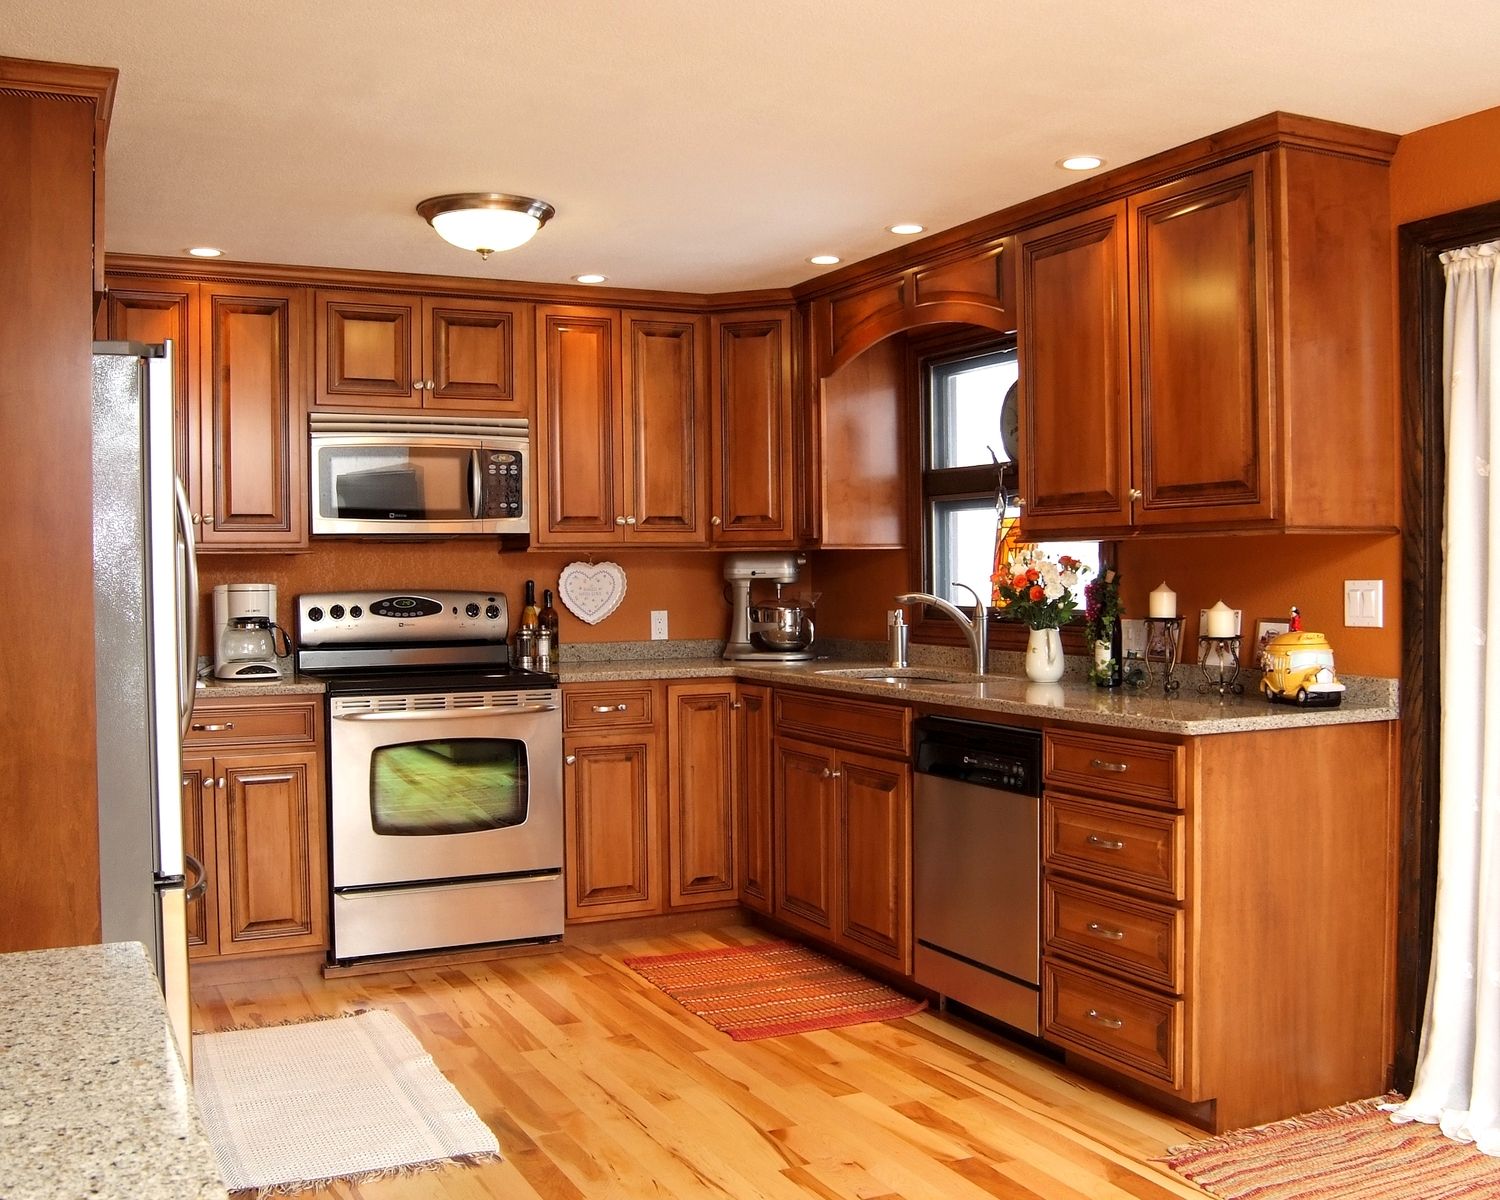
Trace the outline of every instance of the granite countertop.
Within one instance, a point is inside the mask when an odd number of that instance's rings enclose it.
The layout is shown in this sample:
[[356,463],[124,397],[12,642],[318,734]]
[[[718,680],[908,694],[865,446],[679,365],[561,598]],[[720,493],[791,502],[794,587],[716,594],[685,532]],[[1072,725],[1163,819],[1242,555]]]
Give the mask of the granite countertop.
[[184,1200],[226,1197],[171,1033],[153,971],[139,942],[0,954],[0,1196],[8,1200],[53,1200],[59,1197]]
[[1036,685],[1019,675],[997,673],[978,678],[963,670],[918,666],[890,673],[904,679],[894,684],[852,678],[842,672],[886,670],[878,661],[816,660],[800,663],[729,662],[718,658],[563,662],[560,677],[564,684],[650,679],[729,677],[776,684],[806,686],[859,697],[900,701],[914,706],[958,710],[983,718],[1017,715],[1105,727],[1192,736],[1337,724],[1389,721],[1399,718],[1396,680],[1346,677],[1347,691],[1340,708],[1306,709],[1269,703],[1248,685],[1245,696],[1199,695],[1196,669],[1184,670],[1182,691],[1169,698],[1156,689],[1108,691],[1081,680]]

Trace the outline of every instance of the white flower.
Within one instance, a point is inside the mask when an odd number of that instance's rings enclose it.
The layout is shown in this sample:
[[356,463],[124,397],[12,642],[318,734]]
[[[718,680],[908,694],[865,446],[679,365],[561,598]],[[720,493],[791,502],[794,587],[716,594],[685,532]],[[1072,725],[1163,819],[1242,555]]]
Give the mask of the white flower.
[[1046,599],[1050,601],[1059,599],[1066,594],[1066,589],[1063,585],[1060,580],[1054,580],[1044,584],[1044,590]]
[[1077,572],[1073,571],[1062,571],[1060,574],[1060,579],[1064,586],[1071,590],[1077,586],[1079,579]]

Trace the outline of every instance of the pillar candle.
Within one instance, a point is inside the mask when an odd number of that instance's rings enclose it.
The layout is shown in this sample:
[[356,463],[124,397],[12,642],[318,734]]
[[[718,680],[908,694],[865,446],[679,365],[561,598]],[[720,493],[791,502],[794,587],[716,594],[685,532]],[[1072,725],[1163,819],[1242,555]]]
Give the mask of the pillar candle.
[[1149,616],[1153,618],[1174,618],[1177,614],[1176,593],[1163,581],[1158,587],[1150,593],[1149,602]]
[[1207,610],[1204,635],[1210,637],[1231,637],[1235,635],[1235,613],[1221,600],[1211,608]]

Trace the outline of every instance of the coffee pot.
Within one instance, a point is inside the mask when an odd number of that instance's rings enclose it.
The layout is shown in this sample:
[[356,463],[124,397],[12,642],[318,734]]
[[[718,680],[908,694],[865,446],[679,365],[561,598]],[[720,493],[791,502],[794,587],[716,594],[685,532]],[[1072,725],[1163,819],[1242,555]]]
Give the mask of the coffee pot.
[[276,646],[276,632],[282,632],[283,649],[288,649],[285,634],[266,617],[252,615],[230,617],[221,632],[215,655],[215,675],[218,679],[237,681],[261,681],[279,679],[281,675]]

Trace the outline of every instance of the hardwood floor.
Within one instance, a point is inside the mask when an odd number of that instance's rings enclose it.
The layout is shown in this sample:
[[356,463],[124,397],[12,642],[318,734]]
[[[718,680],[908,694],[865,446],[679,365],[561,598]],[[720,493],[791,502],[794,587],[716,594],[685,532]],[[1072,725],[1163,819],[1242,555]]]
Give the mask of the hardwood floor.
[[381,1007],[401,1017],[498,1137],[504,1162],[326,1188],[304,1195],[345,1200],[473,1200],[483,1197],[554,1200],[651,1197],[792,1200],[1113,1200],[1203,1196],[1149,1158],[1203,1133],[1142,1108],[998,1039],[928,1011],[906,1020],[738,1044],[699,1021],[622,965],[624,957],[756,940],[766,935],[745,927],[727,928],[569,948],[558,953],[326,981],[313,972],[282,978],[194,987],[195,1028],[202,1031]]

